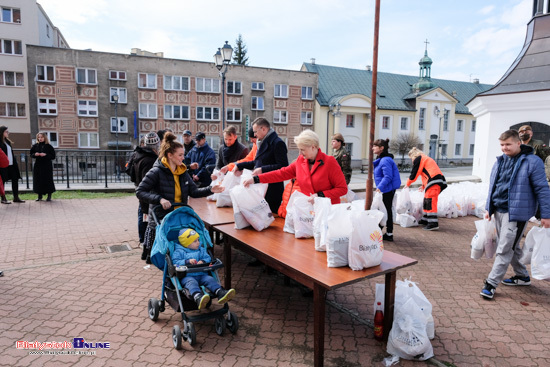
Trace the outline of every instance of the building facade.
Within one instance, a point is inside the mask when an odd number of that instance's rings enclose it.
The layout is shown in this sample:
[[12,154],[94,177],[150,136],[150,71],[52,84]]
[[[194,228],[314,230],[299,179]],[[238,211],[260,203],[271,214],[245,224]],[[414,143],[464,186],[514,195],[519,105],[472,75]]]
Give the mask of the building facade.
[[[219,73],[213,63],[123,54],[29,46],[27,52],[29,77],[31,81],[30,98],[31,132],[46,131],[56,147],[68,149],[128,149],[138,144],[139,137],[149,132],[168,128],[181,138],[183,130],[204,131],[210,144],[214,149],[219,145],[222,132],[222,88]],[[272,123],[275,130],[287,143],[290,149],[295,149],[292,137],[313,125],[314,96],[317,92],[317,73],[283,70],[235,65],[230,65],[226,74],[225,97],[226,125],[236,125],[241,136],[246,137],[246,127],[257,117],[264,116]],[[113,97],[116,92],[119,103],[114,103]]]
[[0,0],[0,125],[6,125],[10,132],[10,137],[15,143],[15,147],[29,147],[31,140],[29,100],[29,78],[27,74],[27,58],[26,45],[33,44],[49,47],[68,47],[67,43],[58,29],[54,26],[41,6],[34,0]]

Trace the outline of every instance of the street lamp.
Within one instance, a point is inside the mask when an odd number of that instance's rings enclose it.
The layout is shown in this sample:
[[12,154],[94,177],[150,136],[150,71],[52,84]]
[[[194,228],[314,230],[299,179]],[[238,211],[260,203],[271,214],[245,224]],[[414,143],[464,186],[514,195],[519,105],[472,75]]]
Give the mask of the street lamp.
[[119,97],[116,91],[115,91],[111,98],[114,103],[115,111],[115,124],[116,148],[116,152],[115,173],[118,180],[120,180],[120,170],[118,156],[119,146],[118,137],[119,125],[117,111]]
[[442,114],[441,112],[437,106],[435,106],[434,110],[434,114],[439,118],[438,135],[437,145],[436,149],[436,161],[439,166],[439,156],[441,141],[442,141],[441,136],[441,130],[442,120],[445,116],[448,111],[447,109],[444,109]]
[[215,65],[219,72],[219,74],[222,79],[222,133],[225,128],[225,118],[226,120],[225,111],[225,74],[232,57],[233,49],[228,43],[226,40],[222,48],[218,48],[218,50],[214,56],[215,61]]

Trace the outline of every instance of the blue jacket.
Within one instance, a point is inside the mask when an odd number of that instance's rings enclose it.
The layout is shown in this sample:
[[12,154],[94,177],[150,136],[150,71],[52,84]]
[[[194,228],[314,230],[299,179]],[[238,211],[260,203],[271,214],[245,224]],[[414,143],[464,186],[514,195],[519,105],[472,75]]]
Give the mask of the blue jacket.
[[401,186],[401,181],[399,172],[398,168],[393,159],[393,155],[388,153],[384,153],[379,156],[379,158],[373,162],[374,172],[373,170],[376,188],[380,190],[383,194],[397,189]]
[[[544,165],[541,159],[533,154],[533,148],[526,145],[521,145],[521,151],[512,173],[509,191],[509,200],[508,204],[510,221],[527,221],[534,215],[538,206],[540,206],[541,213],[541,217],[545,219],[550,219],[550,189],[546,179]],[[490,216],[495,211],[491,199],[494,189],[500,165],[503,160],[503,156],[499,156],[493,167],[490,178],[489,193],[487,200],[486,208]]]
[[201,147],[199,147],[196,144],[189,152],[185,158],[185,163],[188,168],[190,164],[195,162],[199,164],[198,169],[194,170],[189,169],[189,173],[191,176],[196,175],[199,177],[199,181],[203,187],[208,185],[212,182],[211,178],[211,174],[216,164],[216,155],[214,151],[209,146],[207,142]]
[[[184,266],[189,265],[189,260],[194,259],[198,261],[202,260],[206,263],[210,263],[211,258],[205,248],[201,246],[197,250],[193,250],[182,246],[181,244],[177,243],[174,251],[172,255],[172,261],[175,266]],[[199,272],[197,273],[188,273],[187,276],[196,276],[204,274]]]

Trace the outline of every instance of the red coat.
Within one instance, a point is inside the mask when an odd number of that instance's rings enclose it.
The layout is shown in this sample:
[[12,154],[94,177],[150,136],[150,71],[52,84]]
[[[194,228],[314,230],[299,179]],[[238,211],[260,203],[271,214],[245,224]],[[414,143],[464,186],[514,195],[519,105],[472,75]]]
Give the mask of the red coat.
[[[9,160],[6,154],[0,148],[0,168],[4,168],[8,167],[9,163]],[[4,186],[1,176],[0,177],[0,195],[4,196],[5,195]]]
[[261,183],[271,183],[280,182],[294,178],[297,179],[301,192],[309,196],[309,195],[322,192],[324,196],[331,199],[333,205],[340,203],[340,197],[347,194],[348,189],[346,183],[345,178],[339,165],[334,157],[326,155],[319,149],[314,165],[309,170],[309,164],[305,158],[301,155],[292,163],[288,166],[281,169],[258,175],[258,177]]

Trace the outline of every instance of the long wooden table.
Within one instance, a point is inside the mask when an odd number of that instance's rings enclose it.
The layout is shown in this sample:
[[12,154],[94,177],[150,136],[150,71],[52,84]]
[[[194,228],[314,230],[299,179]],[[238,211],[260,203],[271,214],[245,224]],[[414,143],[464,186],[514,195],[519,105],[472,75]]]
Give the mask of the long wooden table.
[[417,260],[393,253],[385,250],[382,262],[379,266],[353,272],[350,267],[331,268],[327,267],[327,257],[325,252],[315,251],[313,239],[296,239],[293,234],[283,232],[284,219],[277,217],[272,225],[260,233],[250,227],[242,230],[235,229],[233,223],[229,224],[215,225],[215,231],[223,233],[224,244],[225,289],[231,288],[231,250],[232,246],[258,259],[276,270],[313,290],[314,314],[314,366],[323,366],[324,352],[325,310],[325,300],[327,291],[357,282],[363,279],[385,275],[384,337],[386,340],[393,322],[396,276],[396,270],[416,264]]
[[216,202],[207,200],[204,198],[189,198],[188,203],[204,222],[206,227],[209,231],[211,237],[214,241],[214,243],[219,244],[219,232],[215,231],[215,226],[223,224],[234,223],[234,215],[233,208],[229,207],[217,207]]

